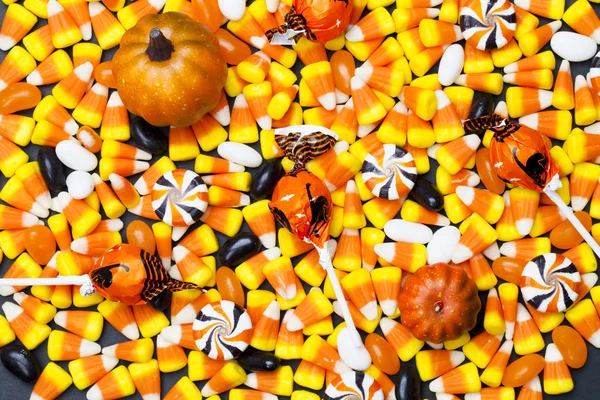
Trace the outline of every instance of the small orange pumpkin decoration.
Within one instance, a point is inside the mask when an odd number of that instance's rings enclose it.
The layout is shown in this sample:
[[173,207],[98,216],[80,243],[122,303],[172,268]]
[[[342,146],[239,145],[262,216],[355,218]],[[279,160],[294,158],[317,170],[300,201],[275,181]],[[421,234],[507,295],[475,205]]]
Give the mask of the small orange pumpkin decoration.
[[462,268],[441,263],[423,267],[405,280],[399,298],[399,307],[401,314],[402,324],[411,330],[412,334],[418,339],[435,343],[456,339],[466,332],[474,328],[481,305],[476,284],[470,279]]
[[118,92],[126,108],[134,114],[141,117],[154,126],[170,126],[180,127],[192,125],[215,107],[220,97],[227,75],[227,66],[221,55],[218,42],[214,34],[204,25],[179,12],[169,12],[162,14],[152,14],[144,16],[138,23],[123,36],[120,46],[113,59],[113,73],[116,79]]

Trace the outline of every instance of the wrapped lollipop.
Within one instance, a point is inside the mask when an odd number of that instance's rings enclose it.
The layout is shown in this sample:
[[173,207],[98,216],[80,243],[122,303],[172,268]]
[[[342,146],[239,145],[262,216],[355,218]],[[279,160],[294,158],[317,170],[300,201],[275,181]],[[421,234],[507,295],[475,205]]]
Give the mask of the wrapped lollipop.
[[600,247],[590,234],[556,192],[561,186],[557,164],[551,156],[542,136],[539,132],[526,126],[511,122],[510,120],[497,114],[467,120],[464,124],[466,133],[483,133],[487,130],[491,130],[494,134],[490,147],[490,160],[498,177],[510,184],[544,193],[553,201],[599,257],[600,257]]
[[304,37],[323,44],[338,37],[344,32],[348,25],[352,16],[353,6],[349,0],[293,0],[292,6],[285,18],[285,24],[267,31],[266,35],[272,44],[287,45],[294,45],[299,38]]
[[275,138],[285,155],[295,162],[293,169],[278,182],[269,206],[277,221],[304,241],[313,245],[319,254],[319,262],[327,272],[343,314],[347,327],[341,330],[338,337],[338,347],[341,359],[352,368],[358,370],[366,370],[370,365],[371,359],[363,344],[354,324],[346,301],[333,267],[327,245],[329,238],[332,202],[330,192],[320,179],[304,169],[305,163],[316,157],[325,153],[332,148],[338,137],[334,132],[319,126],[303,125],[275,130]]
[[81,294],[86,297],[97,292],[110,301],[119,302],[129,305],[139,305],[149,303],[168,290],[173,292],[191,289],[202,289],[195,284],[176,280],[170,277],[158,258],[142,249],[128,244],[119,244],[107,251],[95,264],[88,274],[79,276],[64,276],[53,278],[22,278],[0,279],[0,286],[76,285],[81,287]]

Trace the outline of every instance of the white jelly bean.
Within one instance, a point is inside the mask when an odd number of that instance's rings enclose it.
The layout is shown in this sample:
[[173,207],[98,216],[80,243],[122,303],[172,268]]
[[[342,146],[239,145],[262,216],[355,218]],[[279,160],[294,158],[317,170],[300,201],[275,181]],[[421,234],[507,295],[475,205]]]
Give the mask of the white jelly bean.
[[97,157],[74,140],[66,140],[58,143],[56,147],[56,154],[60,161],[67,167],[77,171],[92,171],[97,167],[98,163]]
[[571,32],[562,31],[554,34],[550,42],[551,48],[558,56],[571,62],[579,62],[591,59],[597,53],[597,45],[595,41],[589,37],[579,34]]
[[432,239],[433,233],[427,225],[402,220],[400,219],[394,219],[387,222],[384,227],[385,234],[390,238],[395,241],[411,243],[426,244]]
[[261,165],[262,161],[262,156],[255,150],[249,146],[241,143],[231,142],[224,142],[219,145],[217,149],[218,154],[223,158],[243,166],[251,168],[255,168]]
[[427,245],[427,262],[430,266],[436,263],[448,263],[451,259],[452,253],[461,236],[460,232],[455,226],[447,226],[439,229],[434,233],[432,238]]
[[459,44],[454,44],[446,49],[440,61],[438,72],[438,81],[442,86],[451,86],[461,73],[464,65],[464,48]]
[[67,177],[66,182],[69,194],[75,199],[83,199],[90,195],[94,189],[94,182],[92,176],[88,172],[80,171],[74,171]]

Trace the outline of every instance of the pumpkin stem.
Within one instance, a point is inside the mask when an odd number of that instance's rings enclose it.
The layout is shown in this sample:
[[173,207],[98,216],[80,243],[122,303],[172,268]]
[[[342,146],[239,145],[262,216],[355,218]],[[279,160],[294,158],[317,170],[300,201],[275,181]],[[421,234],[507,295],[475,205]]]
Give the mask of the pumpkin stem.
[[166,61],[171,58],[171,54],[175,51],[174,47],[171,41],[164,36],[160,29],[156,28],[151,28],[149,35],[149,44],[146,53],[149,57],[151,61]]
[[437,301],[439,302],[434,303],[434,312],[438,313],[442,311],[444,307],[444,305],[442,301]]

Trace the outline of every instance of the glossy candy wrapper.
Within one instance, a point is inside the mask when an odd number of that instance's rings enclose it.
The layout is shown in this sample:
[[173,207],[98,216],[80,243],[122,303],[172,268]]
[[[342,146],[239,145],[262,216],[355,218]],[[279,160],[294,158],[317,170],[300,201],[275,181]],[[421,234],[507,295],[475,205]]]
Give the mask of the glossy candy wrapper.
[[294,44],[296,40],[303,36],[307,37],[309,40],[318,42],[323,44],[338,37],[343,34],[349,23],[352,15],[353,8],[350,0],[294,0],[291,8],[285,18],[285,24],[267,31],[266,35],[272,44]]
[[179,281],[171,278],[158,258],[142,249],[128,244],[119,244],[107,251],[96,263],[87,275],[75,276],[62,276],[55,278],[26,278],[0,279],[0,286],[72,285],[81,286],[80,292],[85,298],[97,292],[108,300],[129,305],[141,305],[150,302],[166,290],[174,292],[190,289],[200,289],[200,287],[192,283]]
[[290,172],[280,180],[275,189],[269,207],[271,211],[280,223],[303,240],[311,243],[320,248],[324,248],[325,244],[329,239],[329,228],[331,217],[331,195],[324,183],[317,177],[304,169],[305,163],[329,151],[334,145],[337,139],[337,135],[329,130],[319,127],[303,126],[291,127],[275,131],[276,140],[286,156],[296,163]]
[[[495,133],[490,145],[490,159],[498,176],[505,181],[512,184],[539,192],[543,192],[546,187],[558,179],[558,168],[551,156],[540,133],[526,126],[514,123],[507,119],[496,114],[491,116],[471,119],[465,122],[465,129],[471,133],[484,133],[488,129]],[[558,189],[554,186],[553,190]]]
[[465,133],[474,133],[482,136],[487,129],[494,132],[490,147],[490,160],[498,177],[511,184],[547,194],[590,246],[596,255],[600,257],[600,247],[594,239],[556,192],[561,186],[558,166],[555,160],[551,157],[543,137],[539,132],[520,124],[513,123],[508,119],[497,114],[468,120],[464,123]]
[[131,305],[140,305],[149,302],[165,290],[178,291],[189,289],[200,289],[196,284],[178,281],[170,277],[157,257],[137,247],[125,244],[120,244],[107,251],[97,262],[89,274],[94,289],[108,300]]

